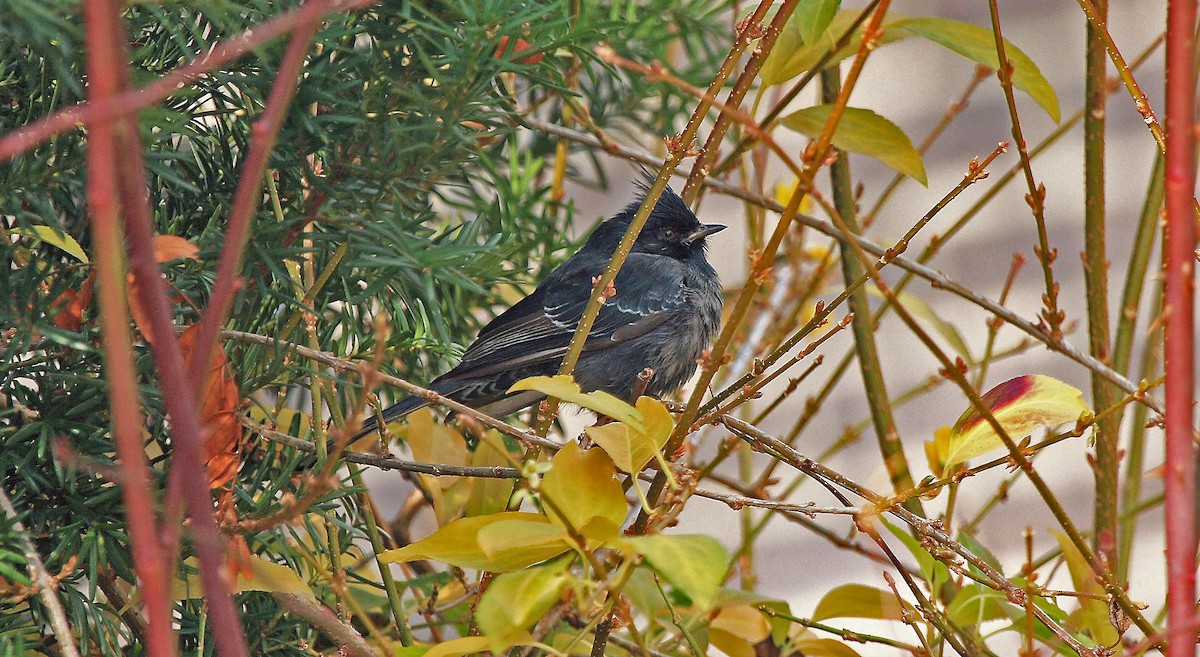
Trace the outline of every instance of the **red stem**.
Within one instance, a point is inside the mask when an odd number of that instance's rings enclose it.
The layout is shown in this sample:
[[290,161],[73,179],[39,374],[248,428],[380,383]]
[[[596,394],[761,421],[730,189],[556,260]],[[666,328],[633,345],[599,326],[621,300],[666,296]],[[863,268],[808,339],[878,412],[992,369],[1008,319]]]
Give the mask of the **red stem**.
[[[121,169],[114,120],[90,122],[87,146],[87,191],[95,250],[94,259],[101,319],[105,375],[117,452],[122,496],[127,518],[133,562],[146,612],[145,645],[151,657],[175,657],[178,643],[172,631],[170,575],[159,544],[154,500],[142,435],[144,424],[131,345],[126,293],[117,173]],[[123,84],[119,71],[124,67],[115,44],[120,33],[113,14],[97,3],[84,3],[87,49],[88,96],[96,102],[118,95]]]
[[1165,186],[1166,225],[1165,234],[1165,345],[1166,403],[1165,414],[1166,444],[1165,507],[1168,595],[1168,657],[1195,656],[1196,636],[1190,623],[1195,612],[1195,588],[1196,530],[1194,517],[1195,457],[1193,420],[1194,377],[1193,293],[1196,238],[1192,201],[1195,181],[1194,67],[1196,0],[1168,0],[1166,40],[1166,125]]
[[326,0],[322,2],[311,2],[281,14],[246,31],[237,37],[218,43],[210,50],[141,88],[121,91],[103,99],[89,98],[87,102],[65,108],[0,138],[0,162],[6,161],[25,151],[44,143],[54,136],[74,129],[79,125],[115,118],[154,104],[180,91],[202,75],[235,60],[261,46],[288,33],[297,27],[340,10],[351,10],[372,4],[374,0]]
[[[151,345],[159,383],[170,420],[175,457],[171,469],[182,468],[183,490],[191,521],[192,542],[201,566],[201,576],[214,637],[220,654],[226,657],[246,657],[242,630],[225,575],[225,543],[217,527],[203,459],[203,440],[194,393],[185,376],[186,369],[178,343],[165,283],[153,250],[153,228],[136,115],[127,113],[116,120],[114,145],[122,160],[113,162],[123,215],[130,268],[135,277],[138,301],[147,315],[154,340]],[[86,4],[98,19],[95,46],[109,53],[106,75],[120,84],[128,81],[126,36],[122,25],[120,0],[93,0]]]

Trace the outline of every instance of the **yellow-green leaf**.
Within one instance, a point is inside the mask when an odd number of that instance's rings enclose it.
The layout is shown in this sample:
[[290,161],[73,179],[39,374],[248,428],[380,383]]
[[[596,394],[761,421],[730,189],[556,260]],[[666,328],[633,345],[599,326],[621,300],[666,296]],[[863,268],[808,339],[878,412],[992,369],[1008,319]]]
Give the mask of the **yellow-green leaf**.
[[[996,70],[999,62],[992,29],[977,25],[944,18],[922,17],[905,19],[895,25],[895,29],[901,29],[934,42],[978,64]],[[1022,51],[1006,39],[1005,44],[1005,53],[1013,67],[1013,85],[1026,93],[1057,123],[1061,120],[1057,96],[1053,88],[1042,74],[1036,64]]]
[[909,603],[898,600],[894,593],[861,584],[847,584],[832,589],[821,599],[813,613],[812,620],[817,621],[833,618],[862,618],[882,620],[901,620],[905,610],[914,611]]
[[673,418],[660,401],[646,397],[642,397],[637,400],[637,409],[644,420],[640,426],[623,423],[611,423],[606,425],[589,427],[586,431],[589,437],[608,454],[617,468],[624,472],[632,474],[639,472],[646,464],[663,446],[674,428]]
[[[233,592],[259,591],[291,594],[310,599],[316,598],[307,584],[298,573],[287,566],[269,561],[257,556],[249,555],[248,562],[250,573],[249,577],[239,569]],[[189,566],[190,574],[184,579],[176,579],[172,586],[172,597],[176,600],[201,598],[204,594],[200,576],[197,568],[198,562],[193,556],[184,561]]]
[[542,618],[545,614],[560,598],[561,592],[569,582],[569,577],[565,571],[565,562],[542,567],[526,569],[500,575],[489,585],[478,606],[475,618],[481,632],[486,636],[498,638],[507,638],[520,631],[525,630]]
[[835,639],[810,637],[799,639],[793,642],[792,646],[796,649],[797,653],[809,657],[861,657],[861,655],[844,643]]
[[[927,179],[921,156],[909,139],[895,124],[871,110],[860,108],[846,108],[833,134],[832,143],[840,149],[869,156],[882,162],[889,167],[926,185]],[[820,135],[834,106],[827,104],[809,107],[790,114],[782,119],[783,124],[794,130],[814,139]]]
[[[788,81],[813,68],[827,52],[833,49],[838,38],[854,25],[860,12],[856,10],[838,11],[821,33],[813,40],[806,43],[803,34],[807,27],[800,24],[801,19],[794,14],[781,32],[775,45],[759,72],[765,86],[772,86]],[[834,66],[843,59],[855,53],[861,44],[862,32],[860,27],[851,36],[844,46],[826,61],[825,67]],[[913,36],[908,32],[888,30],[888,25],[900,20],[890,15],[884,19],[884,28],[879,41],[880,45]]]
[[[408,425],[404,434],[415,461],[438,464],[465,465],[468,458],[467,447],[463,436],[450,427],[436,422],[428,408],[422,408],[407,417]],[[444,477],[422,474],[417,476],[431,498],[439,527],[443,526],[459,516],[467,501],[471,484],[469,479],[453,477]]]
[[41,241],[60,249],[86,265],[90,261],[79,244],[73,237],[58,229],[47,225],[36,225],[27,227],[15,227],[9,231],[13,234],[18,235]]
[[[561,528],[552,525],[546,517],[539,514],[522,512],[504,512],[490,515],[465,518],[453,521],[426,538],[406,546],[381,553],[379,558],[385,562],[402,562],[420,559],[432,559],[463,568],[504,572],[520,569],[555,556],[569,549],[569,545],[563,541],[556,541],[549,537],[555,531],[562,532]],[[522,530],[530,534],[535,526],[540,533],[535,536],[504,542],[514,531]],[[480,536],[481,532],[488,551],[481,545]],[[501,525],[495,530],[488,530],[492,525]]]
[[[1082,597],[1079,600],[1080,609],[1078,616],[1079,623],[1091,636],[1098,645],[1110,646],[1115,645],[1120,638],[1116,628],[1110,623],[1108,605],[1101,599]],[[1103,596],[1105,592],[1101,584],[1097,582],[1095,572],[1081,553],[1067,536],[1055,530],[1051,530],[1059,545],[1069,570],[1075,590],[1081,593]]]
[[[982,400],[1011,439],[1018,442],[1039,426],[1052,426],[1074,421],[1089,410],[1079,390],[1052,377],[1041,375],[1024,375],[1001,383],[982,396]],[[986,419],[972,407],[961,416],[953,427],[947,460],[947,467],[1004,446],[1003,442]]]
[[480,636],[469,636],[443,641],[433,646],[424,653],[424,657],[461,657],[468,655],[481,653],[489,650],[493,644],[489,638]]
[[[800,22],[811,20],[798,10],[785,26],[760,72],[760,76],[767,87],[786,82],[813,68],[836,44],[837,39],[851,27],[860,12],[855,10],[837,12],[824,31],[811,40],[805,40],[806,27]],[[996,70],[999,62],[991,29],[972,24],[941,18],[905,18],[890,13],[885,19],[878,44],[883,45],[916,36],[930,40],[978,64]],[[1013,82],[1015,87],[1026,93],[1057,123],[1061,119],[1056,93],[1032,60],[1006,38],[1005,52],[1013,67]],[[861,27],[856,29],[844,45],[825,61],[824,66],[831,67],[858,51],[862,40]]]
[[947,610],[948,617],[957,624],[972,627],[977,626],[986,621],[1001,619],[1008,617],[1002,605],[1008,604],[1007,597],[1003,593],[976,583],[971,583],[964,586],[955,596]]
[[[470,483],[471,488],[464,513],[468,516],[476,516],[505,511],[513,487],[512,480],[493,478],[473,478]],[[471,455],[471,466],[509,466],[512,461],[508,458],[504,441],[498,432],[491,430],[484,434],[476,449]]]
[[728,563],[728,553],[718,541],[706,535],[647,535],[622,538],[613,542],[615,546],[642,555],[646,561],[656,572],[677,589],[687,594],[694,604],[703,609],[710,608],[721,583],[724,579]]
[[566,549],[567,532],[562,526],[551,522],[544,516],[536,515],[536,519],[521,519],[517,518],[496,522],[481,528],[477,535],[477,540],[481,550],[489,558],[494,559],[502,555],[518,554],[523,551],[547,551],[551,557],[560,553]]
[[564,401],[578,405],[618,421],[640,424],[641,418],[634,407],[614,396],[601,390],[583,394],[576,382],[570,376],[562,375],[529,377],[518,382],[511,387],[508,392],[535,390]]
[[623,488],[616,478],[616,471],[612,461],[601,449],[581,450],[574,441],[568,443],[552,458],[550,471],[543,477],[540,489],[542,498],[549,501],[548,515],[556,523],[566,522],[569,526],[590,539],[604,541],[617,535],[628,510]]

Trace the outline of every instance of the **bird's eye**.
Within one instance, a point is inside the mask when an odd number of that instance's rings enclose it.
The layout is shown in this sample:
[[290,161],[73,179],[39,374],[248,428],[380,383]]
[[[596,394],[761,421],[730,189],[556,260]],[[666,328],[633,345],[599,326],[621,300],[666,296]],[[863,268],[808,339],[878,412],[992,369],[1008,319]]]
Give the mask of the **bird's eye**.
[[677,237],[677,232],[673,229],[668,228],[663,231],[662,235],[664,239],[669,240],[673,240]]

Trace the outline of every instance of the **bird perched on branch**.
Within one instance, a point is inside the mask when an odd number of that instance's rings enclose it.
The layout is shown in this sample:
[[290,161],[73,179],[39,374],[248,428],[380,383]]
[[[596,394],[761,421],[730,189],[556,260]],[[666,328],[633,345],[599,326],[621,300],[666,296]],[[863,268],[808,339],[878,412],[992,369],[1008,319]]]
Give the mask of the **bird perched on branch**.
[[[615,293],[603,304],[572,374],[583,391],[601,390],[631,402],[638,391],[638,375],[648,368],[653,372],[643,394],[658,396],[675,392],[696,372],[697,363],[719,330],[723,301],[718,276],[706,258],[706,238],[726,227],[720,224],[702,224],[678,195],[668,188],[661,195],[614,282]],[[434,380],[428,387],[443,396],[500,417],[540,402],[546,395],[535,391],[506,392],[517,381],[531,376],[556,374],[598,278],[602,275],[648,190],[644,183],[638,199],[596,228],[581,249],[553,271],[536,290],[483,327],[456,367]],[[427,405],[428,401],[415,395],[383,410],[382,417],[388,423]],[[377,430],[376,417],[370,417],[356,438]]]

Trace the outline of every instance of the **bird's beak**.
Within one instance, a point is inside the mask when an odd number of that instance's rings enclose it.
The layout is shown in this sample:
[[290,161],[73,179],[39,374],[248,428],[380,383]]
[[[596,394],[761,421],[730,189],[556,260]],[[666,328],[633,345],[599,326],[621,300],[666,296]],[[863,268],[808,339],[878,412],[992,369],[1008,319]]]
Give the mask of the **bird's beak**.
[[687,235],[683,241],[686,244],[691,244],[710,235],[724,230],[727,226],[718,224],[709,224],[707,225],[702,225],[701,228]]

